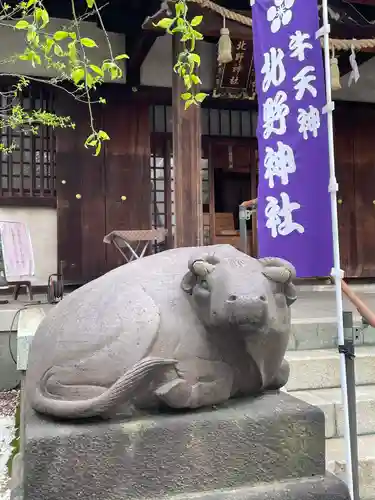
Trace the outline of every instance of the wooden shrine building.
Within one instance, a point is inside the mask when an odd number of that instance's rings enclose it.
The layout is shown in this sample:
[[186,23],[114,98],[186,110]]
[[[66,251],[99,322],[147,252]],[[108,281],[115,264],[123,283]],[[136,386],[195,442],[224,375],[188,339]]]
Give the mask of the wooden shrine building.
[[[108,100],[106,105],[95,108],[95,118],[110,137],[103,154],[95,158],[83,145],[88,133],[87,109],[65,94],[33,84],[24,101],[25,106],[40,107],[71,116],[76,123],[76,130],[43,130],[37,138],[8,131],[2,139],[19,141],[20,148],[11,157],[1,157],[0,220],[22,220],[30,229],[36,264],[36,276],[43,285],[62,262],[66,282],[79,284],[95,278],[124,262],[120,253],[110,245],[103,244],[103,237],[112,231],[136,231],[165,228],[167,236],[161,248],[224,242],[239,245],[238,204],[257,196],[258,171],[256,130],[257,117],[251,28],[228,19],[227,23],[237,58],[225,67],[218,67],[216,54],[222,16],[193,2],[188,3],[192,14],[202,13],[204,41],[199,43],[202,87],[209,95],[201,107],[192,106],[186,111],[179,95],[183,92],[182,82],[171,70],[180,44],[170,36],[154,29],[150,17],[154,20],[159,16],[160,2],[155,0],[111,0],[103,12],[104,22],[118,53],[126,51],[130,57],[122,82],[104,84],[99,93]],[[348,51],[339,54],[342,89],[332,94],[336,101],[335,122],[336,166],[339,185],[339,217],[342,264],[348,277],[375,278],[375,67],[374,48],[356,53],[361,77],[356,85],[346,86],[350,70]],[[330,1],[331,37],[339,39],[375,38],[375,0]],[[218,4],[251,17],[248,0],[220,0]],[[61,21],[70,14],[65,2],[48,0],[50,15]],[[257,251],[256,225],[253,219],[248,224],[249,252],[255,256]],[[103,34],[93,20],[84,27],[97,41]],[[26,74],[34,70],[24,66],[21,70]],[[241,58],[241,68],[235,67],[235,60]],[[4,89],[10,83],[3,79],[0,83]]]

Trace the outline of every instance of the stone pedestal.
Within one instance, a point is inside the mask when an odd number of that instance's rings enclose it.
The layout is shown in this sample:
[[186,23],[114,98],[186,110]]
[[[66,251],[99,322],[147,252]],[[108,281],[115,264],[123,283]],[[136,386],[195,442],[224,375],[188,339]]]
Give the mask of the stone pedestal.
[[284,393],[270,394],[258,398],[235,401],[216,409],[185,413],[149,416],[135,421],[121,421],[62,424],[47,420],[27,410],[23,439],[23,480],[24,500],[120,500],[165,498],[175,500],[293,500],[349,500],[349,495],[344,484],[334,477],[325,475],[325,454],[324,415],[320,410]]

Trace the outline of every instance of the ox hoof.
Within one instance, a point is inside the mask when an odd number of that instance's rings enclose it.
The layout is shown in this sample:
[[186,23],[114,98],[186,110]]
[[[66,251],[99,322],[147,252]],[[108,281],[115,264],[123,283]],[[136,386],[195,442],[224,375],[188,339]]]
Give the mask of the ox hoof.
[[155,392],[156,396],[165,404],[172,408],[185,408],[189,407],[189,402],[191,394],[191,386],[185,381],[181,379],[175,379],[165,384],[158,388]]

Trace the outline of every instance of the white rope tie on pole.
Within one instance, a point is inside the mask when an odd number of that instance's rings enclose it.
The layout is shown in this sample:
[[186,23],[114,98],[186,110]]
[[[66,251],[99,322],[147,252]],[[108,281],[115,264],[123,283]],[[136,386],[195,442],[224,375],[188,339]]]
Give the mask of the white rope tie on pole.
[[[335,287],[337,318],[338,336],[338,342],[339,346],[344,346],[343,305],[341,283],[343,276],[343,272],[340,266],[340,257],[337,204],[337,197],[338,185],[335,170],[334,145],[333,124],[333,113],[334,107],[332,99],[331,78],[330,51],[330,41],[329,37],[330,29],[328,14],[328,0],[322,0],[323,27],[316,34],[317,38],[323,36],[323,41],[325,68],[325,79],[326,97],[327,101],[325,109],[327,116],[330,178],[328,188],[330,193],[331,203],[332,231],[334,262],[334,267],[332,274],[335,280]],[[352,459],[350,433],[349,408],[348,400],[346,370],[345,354],[340,351],[340,366],[341,388],[342,398],[344,410],[344,422],[345,426],[344,433],[346,449],[346,468],[347,484],[352,500],[354,497],[353,479],[352,468]]]

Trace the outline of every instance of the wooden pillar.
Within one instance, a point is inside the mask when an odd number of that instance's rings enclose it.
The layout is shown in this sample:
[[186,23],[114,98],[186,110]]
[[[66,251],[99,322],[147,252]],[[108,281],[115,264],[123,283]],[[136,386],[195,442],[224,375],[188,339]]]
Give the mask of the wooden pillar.
[[[195,105],[190,106],[187,110],[184,109],[185,105],[180,96],[186,91],[182,79],[173,71],[172,92],[173,142],[174,176],[175,180],[175,206],[176,228],[174,247],[198,246],[203,244],[202,186],[201,171],[201,108]],[[173,37],[173,67],[176,61],[178,53],[182,50],[179,40]]]

